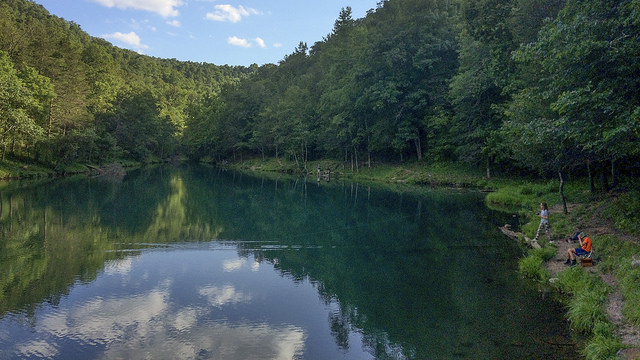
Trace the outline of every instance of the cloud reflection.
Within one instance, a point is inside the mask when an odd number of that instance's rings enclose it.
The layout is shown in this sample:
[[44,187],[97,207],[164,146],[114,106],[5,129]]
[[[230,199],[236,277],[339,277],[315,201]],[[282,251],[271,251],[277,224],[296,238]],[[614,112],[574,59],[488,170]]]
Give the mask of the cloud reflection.
[[113,344],[104,355],[104,359],[131,358],[137,358],[222,359],[293,359],[303,353],[305,336],[304,331],[296,326],[274,327],[264,323],[246,323],[234,324],[219,322],[191,328],[190,331],[175,336],[169,331],[160,331],[154,334],[154,338],[139,338],[129,342]]
[[38,331],[46,332],[61,338],[70,338],[88,343],[108,344],[121,339],[128,329],[135,328],[135,332],[142,334],[151,332],[150,325],[155,318],[159,317],[168,310],[168,291],[155,289],[147,294],[129,297],[108,299],[94,298],[79,306],[58,312],[44,318],[37,326]]
[[[241,270],[246,263],[250,262],[244,258],[239,258],[232,260],[226,260],[222,262],[223,272],[232,272]],[[260,262],[256,261],[253,261],[250,266],[250,270],[253,272],[257,272],[260,268]]]
[[222,265],[225,272],[231,272],[240,270],[242,267],[247,261],[246,259],[240,258],[239,259],[231,260],[227,260],[223,261]]
[[227,284],[222,286],[205,286],[200,288],[198,292],[200,295],[206,297],[210,305],[220,308],[225,305],[234,304],[244,302],[248,302],[252,299],[251,295],[238,291],[231,285]]
[[[80,345],[104,345],[104,353],[98,358],[105,359],[138,358],[223,359],[243,359],[256,358],[256,354],[265,359],[292,359],[303,354],[306,335],[302,328],[292,325],[273,325],[262,322],[255,323],[246,321],[211,320],[212,308],[207,306],[174,307],[168,289],[154,289],[145,294],[116,298],[91,298],[70,308],[59,308],[36,324],[34,336],[16,347],[19,357],[51,357],[66,356],[57,349],[70,341]],[[231,285],[219,286],[207,286],[200,288],[199,293],[207,298],[209,304],[220,306],[250,300],[249,296],[239,292]]]
[[57,349],[52,345],[45,341],[41,340],[35,340],[26,343],[18,345],[18,349],[19,353],[23,356],[35,357],[40,358],[50,358],[58,355]]
[[125,275],[129,273],[132,269],[133,259],[130,257],[125,257],[127,258],[117,260],[113,260],[109,261],[105,264],[104,271],[105,275]]

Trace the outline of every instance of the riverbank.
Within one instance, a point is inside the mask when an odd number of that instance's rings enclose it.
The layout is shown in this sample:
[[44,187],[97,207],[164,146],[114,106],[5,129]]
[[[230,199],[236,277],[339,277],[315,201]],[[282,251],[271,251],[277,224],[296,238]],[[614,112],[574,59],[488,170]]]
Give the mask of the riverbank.
[[[604,199],[584,204],[570,204],[570,213],[564,216],[561,206],[556,205],[550,209],[552,216],[569,219],[573,224],[575,230],[585,232],[593,241],[595,265],[570,269],[565,263],[568,249],[580,245],[574,242],[566,241],[566,237],[558,237],[553,245],[557,250],[554,257],[545,263],[545,269],[549,271],[551,280],[566,278],[568,272],[582,271],[591,274],[605,285],[607,295],[591,304],[598,307],[606,317],[606,326],[611,325],[611,335],[599,333],[596,329],[601,319],[594,319],[586,325],[591,328],[581,332],[590,337],[584,344],[583,355],[588,358],[609,358],[616,357],[622,359],[640,359],[640,319],[634,309],[640,306],[640,285],[637,281],[640,276],[640,267],[633,265],[633,254],[640,254],[639,236],[626,233],[617,228],[614,223],[603,215],[608,199]],[[567,301],[569,312],[573,311],[578,312],[579,302],[590,295],[587,290],[572,295]],[[557,287],[561,291],[566,291],[561,285]],[[591,314],[597,313],[591,308]],[[633,278],[630,283],[629,276]],[[571,316],[567,316],[571,322]]]
[[[488,206],[517,214],[523,221],[521,232],[531,238],[535,237],[539,219],[534,215],[541,201],[549,203],[552,216],[552,235],[555,240],[553,244],[541,240],[543,248],[532,252],[521,260],[521,271],[526,275],[527,262],[539,268],[531,270],[542,284],[550,284],[566,305],[569,324],[574,331],[583,356],[588,359],[640,359],[640,266],[631,266],[633,253],[640,259],[640,225],[637,218],[640,208],[637,193],[627,190],[615,192],[591,192],[584,178],[565,183],[565,196],[569,204],[565,215],[556,179],[520,179],[496,177],[487,179],[486,174],[478,170],[452,165],[437,165],[427,166],[417,163],[382,165],[352,169],[334,161],[320,161],[307,164],[306,174],[312,176],[315,168],[328,169],[338,177],[389,184],[405,184],[475,189],[490,192],[486,201]],[[564,264],[568,248],[578,246],[565,240],[577,230],[586,232],[593,240],[596,251],[596,265],[591,267],[569,267]],[[235,163],[230,166],[241,170],[296,173],[297,164],[269,161]],[[638,188],[633,184],[626,189]]]

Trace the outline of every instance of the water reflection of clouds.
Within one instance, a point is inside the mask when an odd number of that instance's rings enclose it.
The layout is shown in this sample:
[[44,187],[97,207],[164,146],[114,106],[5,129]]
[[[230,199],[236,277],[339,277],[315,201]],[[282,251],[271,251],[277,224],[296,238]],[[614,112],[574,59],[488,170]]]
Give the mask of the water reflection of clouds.
[[[250,262],[244,258],[237,258],[239,259],[228,260],[222,261],[223,272],[232,272],[241,270],[246,263]],[[250,268],[252,272],[258,271],[260,267],[260,263],[257,261],[252,261]]]
[[107,275],[125,275],[130,272],[132,268],[133,260],[130,256],[126,258],[117,260],[108,261],[105,265],[104,272]]
[[17,351],[23,356],[35,357],[40,358],[50,358],[58,355],[58,351],[56,347],[46,341],[42,340],[33,340],[35,341],[30,341],[24,344],[19,344],[17,347]]
[[238,258],[240,259],[229,260],[225,260],[222,262],[223,270],[226,272],[233,272],[242,269],[242,267],[247,261],[247,260],[243,258]]
[[108,344],[122,338],[124,329],[135,327],[138,332],[147,332],[149,325],[153,319],[168,311],[168,291],[155,289],[146,294],[121,298],[104,299],[100,298],[93,298],[81,305],[70,309],[60,311],[45,317],[37,327],[38,331],[46,332],[60,338],[70,338],[84,342]]
[[58,347],[71,340],[79,344],[104,345],[105,350],[101,357],[105,359],[127,358],[240,359],[254,358],[260,353],[260,358],[279,359],[291,359],[303,353],[306,335],[302,328],[292,325],[277,326],[261,322],[254,323],[205,320],[211,312],[211,304],[218,307],[244,301],[249,301],[251,297],[238,291],[231,285],[218,286],[206,286],[199,289],[199,294],[207,298],[209,306],[193,306],[178,308],[171,306],[169,288],[154,289],[145,294],[120,298],[91,298],[82,304],[69,308],[61,307],[41,319],[36,325],[34,336],[21,344],[15,345],[20,357],[52,357],[61,356]]
[[181,333],[176,336],[165,328],[157,331],[153,337],[139,337],[126,342],[120,342],[109,347],[103,356],[104,359],[112,359],[129,358],[133,359],[144,358],[215,359],[293,359],[303,354],[305,335],[302,329],[294,326],[274,327],[264,323],[246,323],[232,324],[220,322],[192,327],[189,331]]
[[220,308],[225,305],[251,301],[252,296],[236,290],[236,288],[231,285],[227,284],[222,286],[207,286],[201,287],[198,291],[199,295],[206,297],[210,305]]

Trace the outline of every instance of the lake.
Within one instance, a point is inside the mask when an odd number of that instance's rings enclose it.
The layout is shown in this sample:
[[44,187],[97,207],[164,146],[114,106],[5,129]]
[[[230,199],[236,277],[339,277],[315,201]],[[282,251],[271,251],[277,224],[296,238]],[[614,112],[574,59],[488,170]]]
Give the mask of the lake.
[[498,231],[498,226],[517,219],[485,208],[482,193],[448,189],[406,188],[399,192],[337,179],[255,177],[213,167],[184,165],[156,167],[133,171],[122,178],[65,178],[40,182],[12,182],[0,192],[0,358],[7,359],[519,359],[578,358],[561,306],[518,275],[516,262],[524,250]]

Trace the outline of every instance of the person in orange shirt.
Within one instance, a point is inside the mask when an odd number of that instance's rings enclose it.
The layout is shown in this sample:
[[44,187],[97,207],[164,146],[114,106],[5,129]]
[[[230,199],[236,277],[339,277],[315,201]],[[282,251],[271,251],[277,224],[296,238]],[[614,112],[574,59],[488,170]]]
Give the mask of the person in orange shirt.
[[580,244],[580,248],[570,248],[567,250],[568,258],[565,263],[567,265],[576,265],[576,256],[580,256],[587,255],[591,251],[592,243],[591,239],[583,232],[578,235],[578,239]]

